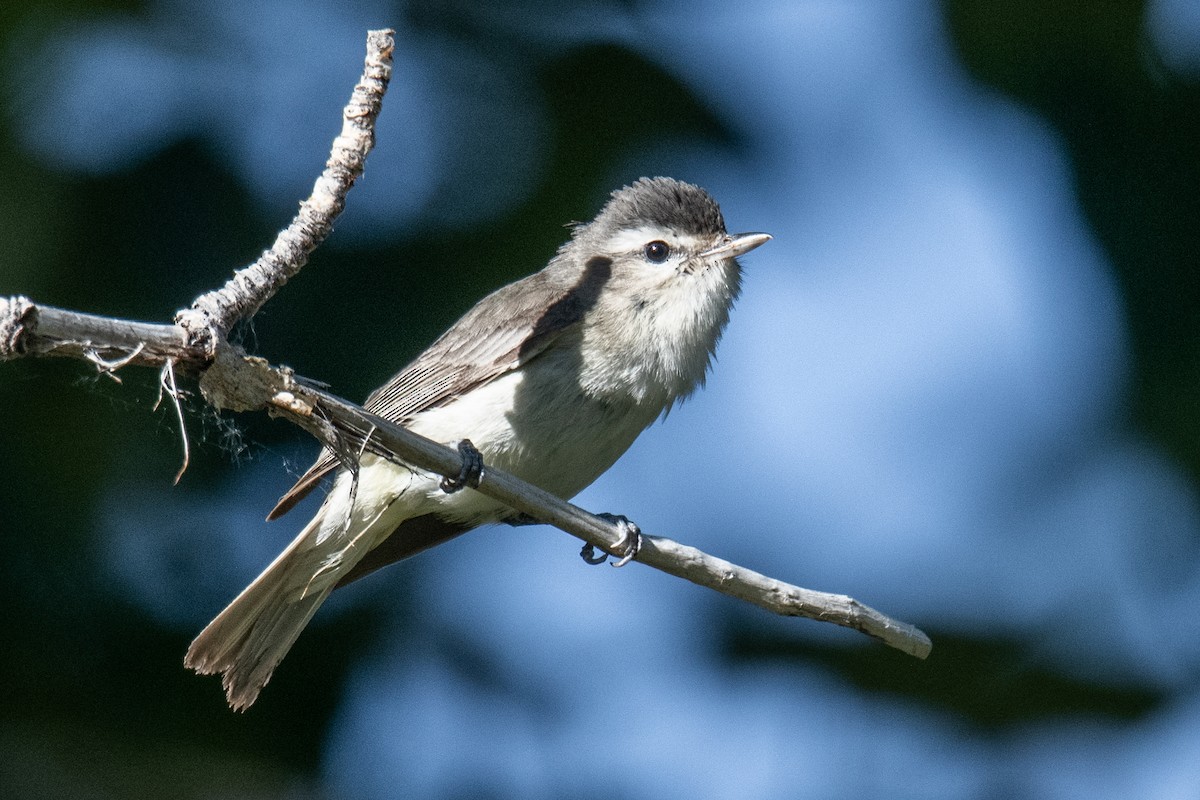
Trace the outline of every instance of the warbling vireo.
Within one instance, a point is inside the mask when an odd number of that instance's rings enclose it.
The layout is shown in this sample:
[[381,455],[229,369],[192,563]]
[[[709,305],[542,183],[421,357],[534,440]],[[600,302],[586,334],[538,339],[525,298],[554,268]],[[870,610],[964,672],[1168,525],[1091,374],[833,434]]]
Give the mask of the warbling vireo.
[[[727,234],[719,206],[703,189],[669,178],[642,179],[614,193],[593,222],[574,226],[572,235],[544,269],[486,296],[416,359],[370,396],[364,408],[438,442],[472,442],[487,465],[509,472],[564,498],[571,498],[607,470],[649,424],[700,386],[741,284],[738,257],[772,238],[764,233]],[[448,480],[365,453],[356,478],[327,450],[283,497],[268,518],[283,515],[327,475],[334,475],[331,489],[317,513],[282,554],[195,638],[184,663],[200,673],[221,673],[229,704],[238,711],[250,706],[319,606],[335,587],[485,523],[516,518],[516,512],[485,495]]]

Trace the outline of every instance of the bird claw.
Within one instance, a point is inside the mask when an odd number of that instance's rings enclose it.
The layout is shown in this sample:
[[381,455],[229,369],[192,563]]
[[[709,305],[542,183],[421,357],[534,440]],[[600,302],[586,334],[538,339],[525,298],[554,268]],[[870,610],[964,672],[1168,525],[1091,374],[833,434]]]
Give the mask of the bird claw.
[[609,555],[603,551],[597,556],[596,549],[591,543],[585,543],[581,549],[580,554],[581,558],[587,563],[591,565],[597,565],[602,564],[608,560]]
[[580,552],[581,556],[586,563],[593,565],[601,564],[608,560],[609,555],[620,558],[611,565],[615,567],[622,567],[634,559],[640,550],[642,542],[640,528],[625,516],[606,513],[596,515],[617,526],[621,532],[621,537],[611,550],[597,555],[595,546],[589,543],[584,545]]
[[444,476],[440,483],[441,490],[449,495],[459,491],[465,487],[477,488],[482,480],[484,472],[484,464],[482,455],[469,439],[463,439],[457,443],[457,449],[462,459],[462,465],[459,473],[456,477]]

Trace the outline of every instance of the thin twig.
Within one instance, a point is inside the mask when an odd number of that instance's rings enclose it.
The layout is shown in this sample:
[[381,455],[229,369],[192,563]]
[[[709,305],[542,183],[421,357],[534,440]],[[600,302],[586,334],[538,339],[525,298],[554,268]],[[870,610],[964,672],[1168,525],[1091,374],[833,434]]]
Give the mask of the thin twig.
[[173,361],[167,360],[160,371],[160,388],[158,400],[153,408],[156,410],[161,402],[164,392],[171,397],[179,423],[183,450],[183,458],[182,463],[173,480],[173,485],[177,485],[185,472],[190,462],[190,452],[189,441],[180,397],[181,393],[177,385]]
[[104,358],[94,349],[90,348],[84,351],[86,358],[94,364],[100,373],[110,378],[118,384],[122,383],[120,377],[116,375],[116,371],[132,362],[145,348],[145,343],[139,343],[131,353],[116,359],[110,360]]

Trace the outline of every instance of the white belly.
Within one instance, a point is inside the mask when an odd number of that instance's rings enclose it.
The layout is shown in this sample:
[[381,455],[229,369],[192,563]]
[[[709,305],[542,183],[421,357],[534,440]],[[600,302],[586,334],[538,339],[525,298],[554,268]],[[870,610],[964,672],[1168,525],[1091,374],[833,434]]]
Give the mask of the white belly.
[[[409,426],[413,431],[449,446],[468,438],[483,454],[485,467],[492,466],[511,473],[561,497],[569,499],[591,483],[621,456],[641,431],[655,419],[662,409],[637,407],[631,402],[602,402],[584,397],[574,381],[562,380],[563,371],[542,369],[509,373],[444,406],[420,413]],[[459,521],[484,522],[507,516],[511,510],[479,493],[466,491],[446,495],[439,487],[440,476],[424,475],[413,481],[408,490],[422,495],[421,506]]]

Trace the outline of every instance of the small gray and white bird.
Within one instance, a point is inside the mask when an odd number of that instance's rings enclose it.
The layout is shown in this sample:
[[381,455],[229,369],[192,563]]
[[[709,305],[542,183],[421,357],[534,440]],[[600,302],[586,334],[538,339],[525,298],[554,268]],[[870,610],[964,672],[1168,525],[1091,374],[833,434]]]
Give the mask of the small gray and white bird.
[[[452,445],[469,439],[487,463],[569,500],[607,470],[646,427],[701,385],[741,284],[738,257],[772,238],[765,233],[727,234],[720,208],[705,190],[670,178],[642,179],[614,193],[593,222],[574,226],[572,235],[543,270],[496,291],[482,300],[411,363],[368,398],[364,408],[431,439]],[[292,543],[195,638],[184,663],[201,674],[222,673],[228,703],[238,711],[250,706],[322,602],[335,587],[484,524],[517,517],[516,512],[475,490],[444,491],[439,477],[367,454],[362,456],[355,489],[352,474],[327,450],[283,497],[268,518],[282,516],[329,474],[334,480],[324,503]]]

